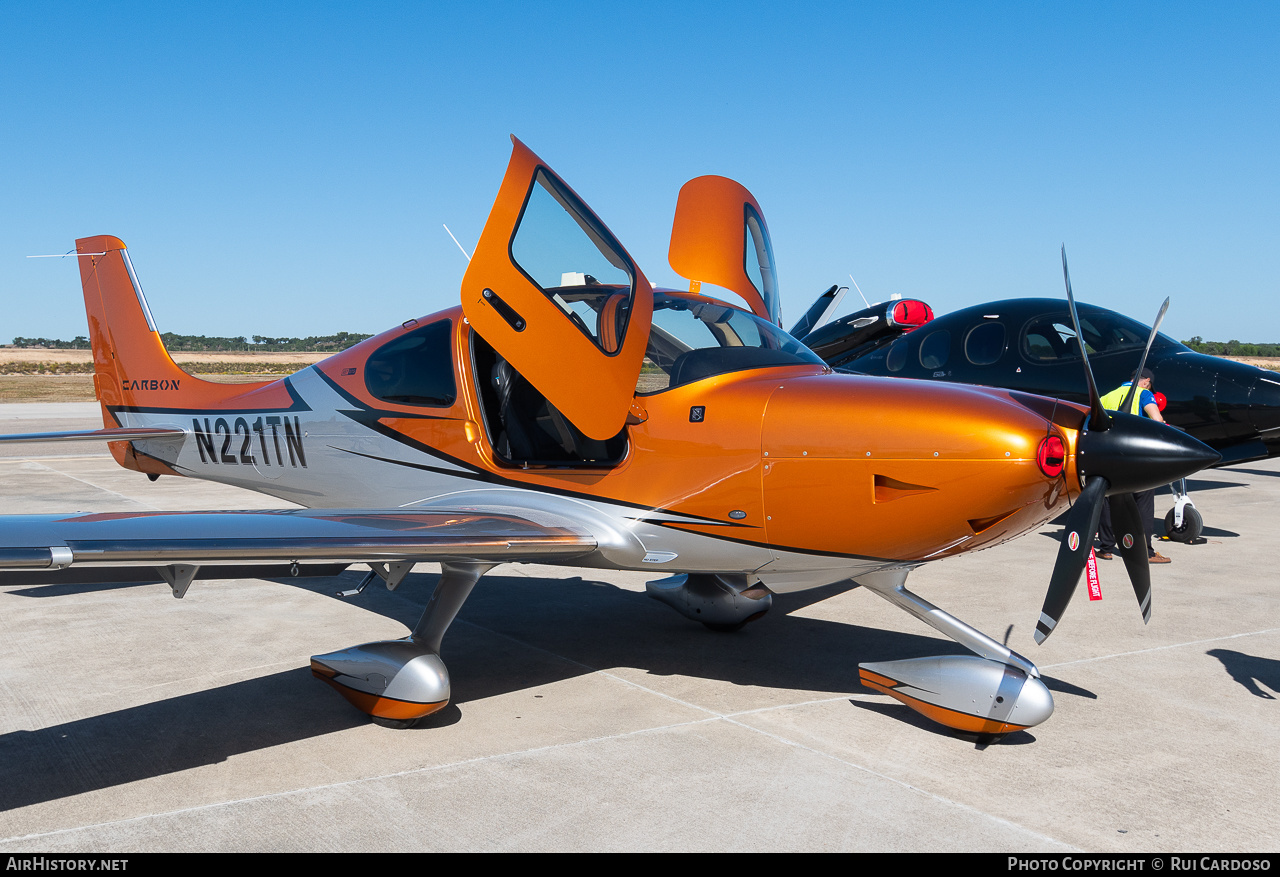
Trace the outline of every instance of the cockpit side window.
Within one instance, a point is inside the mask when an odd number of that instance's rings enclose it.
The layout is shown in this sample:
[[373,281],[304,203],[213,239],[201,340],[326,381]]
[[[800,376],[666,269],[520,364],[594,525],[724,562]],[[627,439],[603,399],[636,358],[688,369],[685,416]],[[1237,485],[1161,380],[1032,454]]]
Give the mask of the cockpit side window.
[[368,357],[365,369],[366,386],[372,396],[381,400],[398,404],[438,407],[451,407],[457,397],[452,350],[452,321],[447,319],[432,323],[403,335],[385,344]]
[[[1026,328],[1022,338],[1022,354],[1033,361],[1050,361],[1062,358],[1065,354],[1065,338],[1049,324],[1034,323]],[[1074,333],[1070,336],[1074,339]]]
[[[543,170],[538,169],[510,244],[510,259],[538,288],[562,310],[568,319],[606,354],[617,354],[626,332],[626,319],[635,289],[635,269],[614,239],[574,197]],[[610,299],[622,295],[620,308],[616,299],[610,310],[607,327],[601,327],[601,315]]]
[[824,365],[821,359],[806,347],[773,325],[749,313],[709,299],[656,294],[649,342],[636,393],[647,395],[724,373],[772,366],[805,364]]
[[[1080,333],[1089,356],[1103,355],[1140,348],[1145,345],[1149,330],[1136,321],[1113,312],[1099,309],[1080,310]],[[1027,323],[1022,332],[1020,347],[1023,356],[1031,362],[1046,363],[1079,359],[1081,355],[1080,341],[1068,317],[1064,320],[1061,314],[1047,314],[1033,319]],[[1157,341],[1168,341],[1160,335]]]

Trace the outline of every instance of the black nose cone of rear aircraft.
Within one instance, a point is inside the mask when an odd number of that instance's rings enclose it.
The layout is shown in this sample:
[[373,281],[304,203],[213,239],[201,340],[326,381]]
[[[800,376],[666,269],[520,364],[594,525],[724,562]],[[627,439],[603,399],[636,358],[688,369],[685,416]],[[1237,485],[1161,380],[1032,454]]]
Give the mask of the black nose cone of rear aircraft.
[[1077,467],[1083,477],[1101,475],[1109,484],[1107,495],[1137,492],[1156,488],[1192,474],[1219,461],[1222,455],[1200,441],[1172,427],[1143,417],[1120,413],[1111,413],[1111,427],[1105,431],[1087,430],[1080,436],[1077,447]]

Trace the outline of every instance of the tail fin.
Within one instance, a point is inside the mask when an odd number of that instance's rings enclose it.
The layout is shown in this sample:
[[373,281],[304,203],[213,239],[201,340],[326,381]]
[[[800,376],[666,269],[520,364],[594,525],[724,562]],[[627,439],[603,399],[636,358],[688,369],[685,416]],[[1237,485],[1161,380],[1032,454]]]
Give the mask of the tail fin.
[[[114,414],[121,409],[215,409],[227,405],[235,398],[270,383],[232,385],[206,381],[190,376],[173,362],[159,335],[123,242],[112,236],[103,235],[76,240],[95,371],[95,393],[102,406],[104,426],[110,429],[124,425]],[[167,464],[136,451],[132,442],[111,441],[109,446],[115,459],[124,467],[153,474],[177,474]]]
[[[124,243],[115,237],[105,235],[76,240],[77,250],[94,361],[96,395],[105,408],[124,406],[175,407],[178,393],[197,383],[173,362],[161,340],[129,259]],[[115,426],[115,422],[107,421],[105,426]]]

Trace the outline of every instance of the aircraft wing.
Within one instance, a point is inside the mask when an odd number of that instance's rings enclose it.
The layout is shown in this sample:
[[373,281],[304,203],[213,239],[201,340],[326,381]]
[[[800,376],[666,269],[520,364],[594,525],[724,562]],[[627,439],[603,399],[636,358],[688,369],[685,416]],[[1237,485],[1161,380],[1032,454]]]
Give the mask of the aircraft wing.
[[497,562],[563,560],[590,554],[597,546],[597,538],[582,526],[556,516],[543,516],[538,522],[516,515],[459,511],[289,509],[254,511],[88,513],[67,515],[5,516],[0,534],[0,569],[52,570],[75,566],[154,566],[161,569],[181,564],[189,569],[210,564],[458,561]]

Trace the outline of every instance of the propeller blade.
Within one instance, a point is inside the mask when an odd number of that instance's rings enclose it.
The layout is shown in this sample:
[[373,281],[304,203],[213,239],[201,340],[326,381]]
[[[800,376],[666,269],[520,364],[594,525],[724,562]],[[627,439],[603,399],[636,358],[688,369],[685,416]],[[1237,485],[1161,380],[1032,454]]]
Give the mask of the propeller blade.
[[1119,410],[1130,414],[1130,407],[1138,387],[1139,380],[1150,350],[1159,328],[1171,300],[1167,296],[1153,325],[1145,348],[1127,394]]
[[1085,486],[1067,518],[1063,537],[1042,610],[1034,635],[1035,640],[1039,645],[1052,633],[1071,599],[1085,566],[1097,528],[1108,483],[1105,478],[1095,475],[1087,478]]
[[1088,358],[1086,345],[1073,296],[1064,244],[1061,251],[1068,303],[1076,338],[1080,348],[1086,380],[1089,391],[1091,412],[1089,423],[1090,429],[1100,432],[1110,429],[1110,417],[1102,404],[1101,399]]
[[1141,522],[1141,516],[1133,493],[1121,493],[1109,498],[1112,524],[1118,550],[1123,559],[1143,616],[1144,624],[1149,622],[1151,613],[1151,585],[1147,538]]

